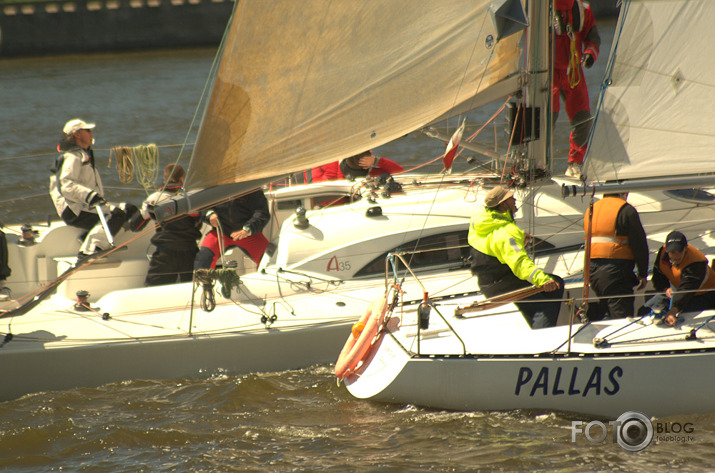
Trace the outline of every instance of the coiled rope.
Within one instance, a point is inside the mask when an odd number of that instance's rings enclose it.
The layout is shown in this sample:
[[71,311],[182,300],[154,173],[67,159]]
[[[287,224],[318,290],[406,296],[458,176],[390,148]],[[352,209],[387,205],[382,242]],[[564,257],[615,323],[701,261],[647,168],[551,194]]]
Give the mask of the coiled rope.
[[134,173],[134,164],[133,162],[131,148],[127,147],[115,147],[110,149],[110,156],[108,165],[111,165],[112,156],[114,156],[116,160],[116,165],[120,181],[125,184],[131,183]]
[[204,311],[209,312],[213,311],[216,305],[214,292],[213,289],[215,280],[221,284],[221,293],[226,299],[230,299],[233,286],[238,289],[241,282],[240,278],[234,269],[198,269],[195,273],[195,280],[202,285],[203,291],[201,297],[201,305]]
[[110,165],[113,154],[116,158],[116,165],[120,181],[125,184],[130,184],[135,174],[137,180],[145,190],[147,195],[155,190],[155,183],[158,175],[159,163],[159,154],[157,145],[152,143],[147,145],[139,145],[132,147],[121,146],[110,149]]

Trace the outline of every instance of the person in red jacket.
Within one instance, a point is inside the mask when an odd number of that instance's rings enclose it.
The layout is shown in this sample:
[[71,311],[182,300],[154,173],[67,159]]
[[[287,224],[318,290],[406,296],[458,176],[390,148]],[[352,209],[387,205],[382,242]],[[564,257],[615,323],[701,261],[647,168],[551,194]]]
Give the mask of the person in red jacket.
[[572,129],[569,138],[570,147],[568,157],[567,176],[579,177],[586,149],[586,145],[591,126],[591,117],[588,91],[582,67],[590,68],[599,56],[600,39],[593,14],[589,4],[579,0],[554,0],[554,63],[552,96],[553,112],[552,119],[555,124],[560,108],[560,99],[563,99],[566,110]]
[[339,162],[337,161],[311,169],[313,182],[342,179],[354,179],[358,177],[389,175],[402,172],[405,169],[397,163],[383,157],[377,158],[370,150],[345,159]]

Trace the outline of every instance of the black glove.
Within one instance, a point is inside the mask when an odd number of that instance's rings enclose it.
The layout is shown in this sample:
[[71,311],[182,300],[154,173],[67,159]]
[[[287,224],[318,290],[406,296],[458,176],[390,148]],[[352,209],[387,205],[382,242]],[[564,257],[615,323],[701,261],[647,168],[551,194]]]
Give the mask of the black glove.
[[582,63],[587,69],[591,68],[594,63],[594,59],[592,55],[589,53],[585,53],[582,58]]
[[95,194],[92,198],[89,203],[90,206],[102,205],[106,203],[106,202],[102,196],[98,194]]
[[138,211],[139,209],[134,205],[130,203],[126,203],[123,210],[125,211],[127,219],[131,219]]

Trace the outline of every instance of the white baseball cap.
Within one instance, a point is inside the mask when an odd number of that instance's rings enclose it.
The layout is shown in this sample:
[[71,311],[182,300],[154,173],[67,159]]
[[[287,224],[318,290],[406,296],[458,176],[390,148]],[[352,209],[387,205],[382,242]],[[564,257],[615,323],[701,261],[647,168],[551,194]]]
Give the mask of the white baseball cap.
[[96,125],[93,123],[87,123],[80,119],[71,119],[64,125],[63,130],[64,135],[71,135],[77,131],[84,129],[93,129]]

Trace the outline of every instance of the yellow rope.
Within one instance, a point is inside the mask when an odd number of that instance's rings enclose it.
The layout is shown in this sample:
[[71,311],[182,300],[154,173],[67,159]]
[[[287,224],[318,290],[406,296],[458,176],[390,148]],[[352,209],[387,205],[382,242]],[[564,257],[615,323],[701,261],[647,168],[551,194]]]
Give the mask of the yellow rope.
[[155,189],[155,185],[158,174],[159,163],[158,148],[154,143],[147,145],[139,145],[134,147],[134,156],[138,163],[137,176],[137,181],[141,183],[148,195]]
[[570,48],[570,54],[568,70],[568,79],[571,89],[575,88],[581,81],[580,56],[577,50],[575,36],[571,35]]
[[114,155],[116,159],[116,165],[120,181],[125,184],[128,184],[132,182],[134,171],[134,164],[132,158],[132,153],[131,148],[123,146],[111,148],[109,161],[108,165],[111,165],[112,156]]
[[[158,148],[156,144],[150,144],[148,145],[139,145],[132,147],[123,146],[115,147],[110,150],[110,154],[109,165],[111,165],[112,156],[116,156],[116,165],[120,181],[124,184],[128,184],[132,182],[136,170],[136,176],[137,180],[144,188],[148,195],[155,190],[155,183],[158,175],[159,161]],[[138,167],[139,168],[135,168],[135,160]]]

